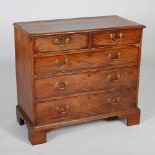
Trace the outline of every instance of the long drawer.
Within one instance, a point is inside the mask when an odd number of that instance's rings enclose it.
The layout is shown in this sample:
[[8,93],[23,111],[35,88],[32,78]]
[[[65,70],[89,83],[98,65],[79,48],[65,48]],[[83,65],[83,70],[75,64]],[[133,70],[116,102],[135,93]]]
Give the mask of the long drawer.
[[72,96],[60,99],[56,99],[49,101],[43,102],[36,104],[36,124],[39,125],[57,122],[60,121],[65,121],[73,119],[78,119],[84,117],[92,116],[93,115],[110,113],[118,111],[120,111],[136,107],[136,93],[137,93],[136,89],[132,88],[130,89],[126,89],[111,91],[103,92],[93,93],[77,96]]
[[96,49],[96,50],[92,52],[78,53],[70,54],[66,54],[54,56],[48,56],[36,57],[35,60],[35,74],[41,74],[56,73],[69,71],[74,70],[78,70],[92,68],[96,68],[100,67],[104,68],[109,67],[113,67],[121,65],[127,65],[135,63],[135,64],[138,62],[139,48],[121,48],[117,49],[105,49],[107,50],[100,49]]
[[138,76],[137,68],[136,66],[132,66],[130,67],[126,67],[110,69],[102,69],[86,72],[77,73],[71,74],[64,74],[62,75],[35,79],[35,98],[37,101],[40,100],[47,98],[55,97],[64,96],[81,92],[99,90],[101,89],[106,90],[113,88],[135,87],[137,83],[137,74]]

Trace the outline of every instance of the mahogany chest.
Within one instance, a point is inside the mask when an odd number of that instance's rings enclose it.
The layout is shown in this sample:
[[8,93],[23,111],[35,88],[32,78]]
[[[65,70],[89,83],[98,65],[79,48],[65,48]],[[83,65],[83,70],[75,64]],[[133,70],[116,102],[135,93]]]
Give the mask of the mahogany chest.
[[70,125],[101,119],[114,117],[121,118],[127,118],[127,126],[139,124],[140,120],[140,110],[137,105],[138,99],[138,90],[140,66],[142,31],[145,26],[117,16],[104,16],[102,17],[95,17],[55,20],[14,23],[15,37],[16,65],[17,89],[18,98],[17,113],[17,120],[20,125],[26,123],[28,130],[28,135],[29,139],[32,144],[46,143],[46,133],[57,128]]

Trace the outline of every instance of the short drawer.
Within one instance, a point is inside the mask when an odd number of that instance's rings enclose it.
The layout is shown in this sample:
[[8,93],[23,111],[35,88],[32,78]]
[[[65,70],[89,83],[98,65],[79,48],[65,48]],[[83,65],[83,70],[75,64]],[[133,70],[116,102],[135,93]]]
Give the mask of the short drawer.
[[65,96],[82,92],[98,90],[103,89],[103,90],[107,90],[113,88],[134,87],[136,86],[137,82],[137,69],[136,65],[131,67],[125,67],[112,69],[98,70],[86,72],[77,73],[71,74],[67,74],[56,76],[49,77],[45,78],[41,78],[35,79],[35,98],[37,101],[42,99],[54,97]]
[[39,37],[34,40],[35,44],[35,51],[36,53],[41,52],[48,52],[59,51],[66,50],[79,49],[83,49],[88,47],[88,35],[86,34],[75,34],[69,35],[70,34],[66,35],[61,35],[51,36],[43,37]]
[[93,93],[77,96],[68,97],[60,99],[56,99],[36,104],[36,124],[39,125],[57,122],[61,121],[65,121],[74,119],[78,119],[90,116],[101,114],[111,113],[128,109],[137,107],[136,106],[136,93],[137,93],[136,89],[124,89],[120,90],[116,90],[114,91],[104,92]]
[[93,47],[108,46],[125,44],[140,43],[142,30],[140,29],[132,29],[126,30],[128,29],[123,29],[121,30],[108,30],[110,31],[97,32],[92,34],[93,42]]
[[99,49],[92,52],[79,53],[69,54],[60,55],[54,56],[44,56],[35,58],[35,74],[39,74],[56,73],[74,70],[79,70],[91,68],[96,68],[100,67],[104,68],[109,67],[114,67],[116,66],[133,64],[138,62],[139,48],[122,48],[118,49],[106,49],[108,50]]

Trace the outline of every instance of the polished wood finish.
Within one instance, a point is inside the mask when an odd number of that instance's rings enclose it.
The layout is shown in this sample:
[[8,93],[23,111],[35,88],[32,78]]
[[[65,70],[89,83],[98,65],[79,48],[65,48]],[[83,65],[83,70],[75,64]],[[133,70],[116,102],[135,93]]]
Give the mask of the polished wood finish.
[[[34,71],[33,70],[34,63],[33,62],[33,57],[32,53],[33,51],[32,46],[33,46],[31,38],[30,38],[22,31],[16,27],[15,28],[15,40],[16,58],[16,67],[17,85],[17,91],[18,103],[25,112],[28,117],[33,124],[35,124],[34,104],[33,89],[33,75],[32,75]],[[22,43],[22,44],[20,43],[21,41]]]
[[78,50],[82,53],[78,53],[55,55],[56,56],[51,55],[45,56],[46,55],[41,56],[37,56],[34,60],[35,65],[35,69],[34,73],[39,75],[51,73],[52,74],[56,74],[62,72],[66,72],[76,70],[84,70],[90,68],[90,69],[101,68],[115,67],[129,65],[137,64],[138,60],[139,52],[139,48],[133,47],[127,47],[129,48],[107,49],[100,49],[90,50],[87,52],[85,52]]
[[[126,67],[102,70],[98,70],[81,73],[77,73],[58,76],[54,76],[45,78],[41,78],[35,79],[35,98],[38,102],[38,100],[47,99],[53,97],[67,96],[71,94],[75,94],[79,92],[92,91],[104,89],[102,90],[108,90],[114,88],[132,87],[136,87],[137,81],[137,69],[136,65],[131,67]],[[57,83],[62,86],[59,86],[62,88],[56,88],[56,82]],[[65,85],[65,82],[67,82],[67,85]]]
[[130,126],[138,124],[140,124],[140,111],[135,111],[137,112],[134,112],[130,115],[128,115],[127,120],[127,125]]
[[46,132],[41,132],[35,133],[31,130],[28,130],[28,138],[31,142],[32,145],[45,143],[46,141]]
[[35,44],[35,50],[36,54],[38,52],[50,52],[55,51],[66,50],[79,49],[88,48],[88,34],[74,34],[72,35],[63,35],[51,36],[44,38],[46,37],[39,37],[34,40]]
[[[141,38],[141,31],[143,30],[139,29],[128,29],[130,30],[124,29],[126,30],[122,29],[118,29],[120,30],[113,30],[98,32],[92,34],[92,38],[93,42],[92,40],[93,47],[104,46],[111,46],[116,45],[118,46],[119,44],[123,45],[121,44],[126,44],[139,43]],[[114,35],[114,37],[113,39],[111,35]],[[120,39],[119,36],[119,35],[122,35]]]
[[42,36],[54,34],[60,34],[69,33],[86,32],[100,31],[109,29],[130,28],[130,29],[135,28],[143,28],[146,26],[128,20],[124,18],[120,17],[116,15],[112,15],[114,16],[110,16],[90,17],[78,18],[68,19],[48,20],[42,21],[22,22],[15,23],[15,25],[22,29],[23,30],[28,34],[32,36]]
[[14,24],[15,32],[16,66],[17,84],[18,104],[16,110],[17,116],[17,120],[20,125],[26,124],[28,128],[28,138],[33,145],[38,144],[46,143],[46,133],[52,130],[65,126],[112,117],[123,118],[127,118],[127,126],[140,124],[140,110],[137,106],[138,100],[138,92],[140,65],[142,31],[145,26],[136,23],[117,16],[106,16],[100,17],[83,18],[30,22],[22,22]]
[[136,108],[136,89],[134,88],[132,89],[123,89],[115,91],[106,91],[108,92],[98,91],[94,92],[76,96],[71,96],[63,98],[58,98],[53,100],[42,102],[37,104],[36,109],[36,124],[39,125],[48,124],[54,122],[61,121],[66,120],[64,121],[75,119],[77,118],[88,117],[92,115],[102,114],[107,113],[113,113],[113,112]]

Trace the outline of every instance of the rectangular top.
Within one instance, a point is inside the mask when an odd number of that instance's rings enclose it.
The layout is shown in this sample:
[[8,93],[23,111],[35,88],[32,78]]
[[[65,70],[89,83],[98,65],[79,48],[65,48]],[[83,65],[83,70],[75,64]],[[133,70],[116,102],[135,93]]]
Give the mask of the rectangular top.
[[84,32],[99,30],[117,28],[144,28],[145,26],[128,20],[118,16],[114,15],[112,16],[108,16],[90,17],[75,18],[69,19],[65,19],[49,20],[39,21],[23,22],[19,22],[14,24],[14,26],[18,26],[19,27],[24,31],[30,35],[35,36],[43,35],[58,34],[65,33],[63,32],[70,33],[74,33],[75,31]]

